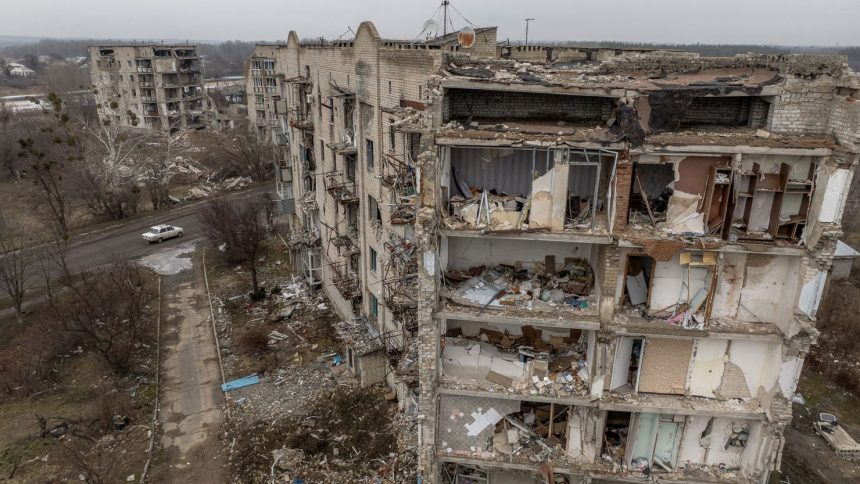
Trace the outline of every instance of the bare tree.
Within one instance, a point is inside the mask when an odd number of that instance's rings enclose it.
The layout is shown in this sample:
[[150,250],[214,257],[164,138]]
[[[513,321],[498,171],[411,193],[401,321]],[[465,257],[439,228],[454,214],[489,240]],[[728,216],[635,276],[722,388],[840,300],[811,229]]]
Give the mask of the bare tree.
[[239,202],[229,202],[222,198],[211,200],[201,213],[200,217],[208,236],[218,244],[226,244],[226,251],[231,260],[245,264],[251,276],[252,291],[253,295],[260,295],[260,290],[256,264],[262,242],[267,238],[271,231],[272,221],[272,204],[266,195]]
[[107,215],[113,219],[122,219],[136,210],[139,188],[136,184],[141,172],[141,145],[148,139],[144,131],[130,130],[111,123],[94,120],[79,119],[80,129],[89,136],[91,150],[81,167],[81,178],[90,208],[96,212]]
[[275,151],[273,143],[267,138],[261,135],[255,130],[226,130],[217,135],[219,149],[228,160],[228,166],[231,170],[230,176],[248,175],[257,181],[267,180],[273,175],[273,171]]
[[84,150],[80,137],[72,124],[68,108],[61,97],[52,92],[47,96],[52,110],[44,109],[44,114],[49,117],[30,129],[30,136],[18,139],[19,149],[18,157],[30,161],[30,174],[35,185],[40,189],[36,191],[38,205],[48,216],[52,228],[56,228],[58,237],[67,238],[70,230],[70,191],[67,186],[67,173],[74,170],[66,164],[76,164],[84,159]]
[[30,248],[32,238],[27,236],[22,227],[14,227],[9,223],[0,218],[0,285],[13,303],[18,323],[23,323],[24,317],[23,305],[28,291],[32,288],[34,281],[34,270],[37,249]]
[[62,294],[55,294],[50,301],[52,315],[66,331],[80,335],[120,374],[126,374],[130,368],[134,349],[148,335],[147,327],[150,323],[144,310],[152,297],[152,292],[141,268],[128,261],[115,260],[108,266],[93,271],[73,281],[67,281],[64,285]]
[[188,131],[178,130],[179,121],[169,129],[161,131],[147,144],[152,148],[147,149],[147,153],[143,156],[142,171],[140,178],[149,198],[154,210],[160,209],[168,198],[170,182],[177,173],[175,158],[185,152],[185,143],[187,139]]

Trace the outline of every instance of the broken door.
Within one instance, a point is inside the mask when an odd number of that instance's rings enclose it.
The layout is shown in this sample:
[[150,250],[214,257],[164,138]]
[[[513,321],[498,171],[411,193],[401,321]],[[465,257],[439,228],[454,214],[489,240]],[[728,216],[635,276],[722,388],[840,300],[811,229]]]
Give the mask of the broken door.
[[680,446],[681,437],[683,433],[682,428],[683,417],[677,417],[680,422],[676,422],[676,417],[671,415],[661,415],[659,423],[657,427],[657,436],[652,460],[655,465],[668,471],[674,468]]

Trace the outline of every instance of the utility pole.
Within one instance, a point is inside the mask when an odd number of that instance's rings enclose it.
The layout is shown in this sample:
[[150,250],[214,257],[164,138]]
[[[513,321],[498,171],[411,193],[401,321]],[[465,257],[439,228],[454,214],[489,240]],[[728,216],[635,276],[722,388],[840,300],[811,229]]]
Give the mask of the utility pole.
[[444,0],[442,1],[443,13],[443,36],[447,34],[447,26],[448,6],[450,5],[450,1],[448,0]]
[[525,35],[525,45],[528,46],[528,38],[529,22],[535,20],[534,18],[526,18],[525,20],[526,24]]

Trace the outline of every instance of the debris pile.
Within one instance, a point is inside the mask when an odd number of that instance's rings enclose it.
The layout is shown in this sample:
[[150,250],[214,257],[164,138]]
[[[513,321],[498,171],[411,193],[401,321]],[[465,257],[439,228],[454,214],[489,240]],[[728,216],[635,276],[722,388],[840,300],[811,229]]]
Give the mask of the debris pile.
[[369,389],[337,389],[321,396],[301,412],[285,418],[263,418],[250,426],[237,428],[234,420],[228,423],[228,434],[240,434],[230,445],[229,465],[236,476],[242,476],[242,482],[295,482],[298,478],[308,482],[378,482],[382,478],[389,482],[415,482],[415,448],[406,437],[407,432],[414,432],[414,425],[403,420],[395,405],[385,403],[383,387],[374,387]]
[[560,270],[556,267],[555,256],[546,256],[545,261],[528,264],[519,262],[513,265],[503,264],[493,267],[477,266],[464,271],[449,271],[444,274],[448,284],[443,290],[444,296],[455,303],[482,308],[519,308],[529,310],[544,310],[559,307],[582,311],[594,306],[592,291],[594,283],[594,274],[589,262],[581,258],[566,258]]
[[481,328],[479,338],[463,338],[461,328],[453,328],[448,331],[443,349],[443,381],[449,386],[472,388],[477,387],[484,390],[561,397],[577,396],[587,394],[590,375],[587,360],[587,343],[580,330],[571,329],[567,336],[551,336],[545,340],[541,330],[528,325],[522,327],[523,336],[516,336],[487,328]]

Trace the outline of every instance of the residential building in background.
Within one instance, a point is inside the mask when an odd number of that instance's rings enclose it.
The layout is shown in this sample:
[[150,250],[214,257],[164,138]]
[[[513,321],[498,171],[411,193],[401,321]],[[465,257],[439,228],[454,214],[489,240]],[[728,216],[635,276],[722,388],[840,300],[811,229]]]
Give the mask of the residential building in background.
[[323,288],[341,316],[347,363],[364,385],[384,381],[394,389],[401,408],[417,418],[421,482],[452,483],[464,478],[491,483],[532,482],[614,482],[650,477],[687,482],[764,482],[780,464],[784,430],[791,420],[791,404],[805,356],[817,339],[816,313],[837,247],[843,209],[860,148],[860,108],[856,102],[860,80],[840,56],[758,55],[713,58],[677,51],[498,45],[494,27],[417,42],[382,40],[372,23],[364,22],[350,41],[302,42],[293,31],[285,44],[259,44],[247,64],[248,123],[278,146],[277,191],[290,227],[294,264],[311,286]]
[[92,84],[98,110],[101,121],[114,123],[122,126],[172,131],[185,128],[197,129],[206,127],[212,120],[212,111],[205,93],[203,63],[195,45],[126,44],[90,46]]

